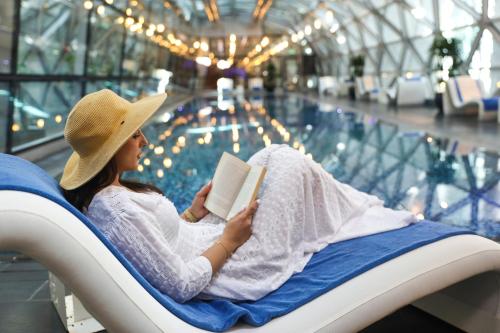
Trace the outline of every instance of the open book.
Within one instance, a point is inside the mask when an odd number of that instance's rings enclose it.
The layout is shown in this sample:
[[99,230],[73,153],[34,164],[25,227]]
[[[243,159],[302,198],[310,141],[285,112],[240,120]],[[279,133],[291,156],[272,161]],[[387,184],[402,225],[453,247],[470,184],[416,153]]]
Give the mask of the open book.
[[226,152],[224,152],[219,162],[212,180],[212,188],[208,195],[204,205],[210,212],[228,221],[242,210],[241,209],[248,206],[255,198],[266,173],[266,168],[259,166],[251,166],[238,158]]

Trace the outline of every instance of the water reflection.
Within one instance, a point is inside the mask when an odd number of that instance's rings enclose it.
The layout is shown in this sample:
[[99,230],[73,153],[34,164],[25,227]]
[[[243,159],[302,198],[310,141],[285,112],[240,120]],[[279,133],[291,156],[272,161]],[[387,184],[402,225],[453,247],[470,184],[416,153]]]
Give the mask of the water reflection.
[[[305,154],[309,154],[338,179],[359,189],[379,196],[388,207],[408,209],[419,217],[455,225],[466,226],[478,233],[496,240],[500,239],[500,163],[498,154],[478,149],[467,155],[459,155],[460,143],[434,137],[418,131],[401,132],[396,125],[383,122],[370,116],[352,113],[337,109],[333,112],[323,112],[319,105],[297,97],[263,99],[259,96],[251,96],[248,101],[234,105],[231,113],[212,108],[209,114],[199,118],[200,110],[210,105],[210,101],[197,100],[185,106],[182,112],[177,111],[169,122],[155,124],[144,129],[154,147],[163,146],[161,154],[155,156],[154,149],[145,154],[151,163],[133,176],[156,182],[176,204],[179,210],[187,206],[198,189],[211,178],[217,162],[224,150],[230,152],[245,160],[261,148],[273,143],[286,143]],[[169,158],[168,169],[164,164],[165,158]],[[163,169],[162,177],[158,177],[158,169]]]

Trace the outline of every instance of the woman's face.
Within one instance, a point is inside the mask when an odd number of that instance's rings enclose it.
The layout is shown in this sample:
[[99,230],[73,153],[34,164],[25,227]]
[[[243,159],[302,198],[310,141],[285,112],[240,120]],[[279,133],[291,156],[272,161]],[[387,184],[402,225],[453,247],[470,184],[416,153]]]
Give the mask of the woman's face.
[[125,171],[133,171],[138,169],[138,163],[142,153],[141,148],[148,144],[148,142],[141,130],[137,130],[126,142],[118,151],[115,155],[115,161],[117,166],[117,170],[119,174]]

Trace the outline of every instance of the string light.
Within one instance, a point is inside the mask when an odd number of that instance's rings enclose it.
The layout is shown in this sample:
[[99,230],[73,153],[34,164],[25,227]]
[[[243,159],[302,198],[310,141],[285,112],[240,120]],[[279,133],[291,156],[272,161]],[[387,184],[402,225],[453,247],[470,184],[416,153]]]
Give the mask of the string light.
[[88,0],[86,1],[84,1],[83,5],[86,10],[91,10],[93,7],[93,2]]

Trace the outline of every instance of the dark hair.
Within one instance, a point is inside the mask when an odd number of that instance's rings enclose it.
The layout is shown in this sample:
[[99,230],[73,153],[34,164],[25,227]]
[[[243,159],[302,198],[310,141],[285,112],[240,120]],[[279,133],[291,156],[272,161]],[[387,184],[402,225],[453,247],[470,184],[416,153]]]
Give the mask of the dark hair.
[[[118,172],[114,158],[112,158],[100,172],[89,181],[76,189],[68,190],[62,189],[64,197],[75,207],[82,212],[88,208],[93,198],[99,191],[112,184]],[[149,192],[156,192],[160,194],[163,194],[161,190],[155,186],[134,181],[120,179],[120,184],[135,192],[140,192],[144,193]]]

